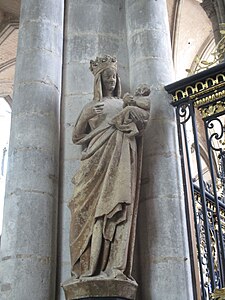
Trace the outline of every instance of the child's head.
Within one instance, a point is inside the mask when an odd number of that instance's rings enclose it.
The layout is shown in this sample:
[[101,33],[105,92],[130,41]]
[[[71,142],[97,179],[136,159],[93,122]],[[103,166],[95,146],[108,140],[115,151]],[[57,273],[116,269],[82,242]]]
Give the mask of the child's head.
[[148,85],[146,84],[140,84],[137,88],[135,92],[135,96],[149,96],[150,94],[150,89]]

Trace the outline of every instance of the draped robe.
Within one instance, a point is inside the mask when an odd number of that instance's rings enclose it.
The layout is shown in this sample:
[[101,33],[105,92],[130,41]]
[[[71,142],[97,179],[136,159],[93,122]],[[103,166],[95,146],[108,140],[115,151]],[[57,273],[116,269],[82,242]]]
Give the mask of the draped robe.
[[[80,115],[74,128],[73,137],[73,141],[77,144],[83,145],[85,149],[82,153],[80,168],[72,180],[75,186],[73,195],[69,203],[69,207],[71,211],[70,243],[70,247],[72,266],[72,275],[79,277],[88,273],[88,277],[103,274],[114,277],[121,273],[127,278],[131,278],[131,274],[139,193],[142,155],[142,138],[137,136],[138,128],[134,122],[125,120],[130,110],[136,111],[141,116],[147,112],[137,107],[132,107],[123,109],[123,103],[122,99],[114,98],[106,98],[104,101],[104,108],[103,113],[87,120],[87,112],[95,106],[97,101],[93,101],[85,106]],[[98,263],[90,271],[91,257],[91,247],[98,239],[101,239],[100,247],[95,255],[95,260]]]

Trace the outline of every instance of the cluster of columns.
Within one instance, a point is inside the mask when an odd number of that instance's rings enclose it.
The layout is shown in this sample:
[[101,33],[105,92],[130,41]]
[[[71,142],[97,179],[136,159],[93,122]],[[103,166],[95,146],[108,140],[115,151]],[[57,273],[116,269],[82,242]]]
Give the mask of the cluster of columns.
[[[69,236],[70,217],[67,203],[73,191],[71,180],[79,164],[80,148],[73,145],[71,140],[73,125],[83,106],[93,98],[93,77],[89,70],[89,61],[97,56],[108,54],[117,56],[119,64],[118,70],[122,82],[123,92],[134,91],[138,84],[145,83],[151,85],[151,120],[145,135],[144,159],[137,239],[136,270],[139,287],[138,300],[161,299],[177,299],[189,300],[193,298],[190,279],[190,269],[181,179],[174,112],[169,97],[164,90],[164,85],[173,82],[173,71],[166,0],[143,0],[139,1],[129,0],[104,1],[92,0],[65,0],[65,14],[62,0],[22,0],[19,41],[14,91],[11,135],[2,242],[1,283],[1,299],[26,300],[65,299],[59,284],[70,277]],[[59,113],[61,90],[61,71],[63,71],[63,80],[60,118]],[[63,32],[63,14],[65,15],[64,44],[64,52],[62,52]],[[58,259],[56,276],[56,249]],[[59,124],[61,133],[59,138]]]

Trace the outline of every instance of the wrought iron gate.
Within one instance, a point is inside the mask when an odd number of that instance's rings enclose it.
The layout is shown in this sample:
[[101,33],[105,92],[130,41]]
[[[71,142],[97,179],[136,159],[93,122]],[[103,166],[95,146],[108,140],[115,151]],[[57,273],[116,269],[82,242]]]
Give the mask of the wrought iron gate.
[[165,87],[168,92],[173,95],[172,105],[176,108],[177,125],[182,167],[189,239],[192,262],[193,285],[195,289],[195,299],[217,299],[216,294],[219,293],[225,285],[225,63],[179,81]]

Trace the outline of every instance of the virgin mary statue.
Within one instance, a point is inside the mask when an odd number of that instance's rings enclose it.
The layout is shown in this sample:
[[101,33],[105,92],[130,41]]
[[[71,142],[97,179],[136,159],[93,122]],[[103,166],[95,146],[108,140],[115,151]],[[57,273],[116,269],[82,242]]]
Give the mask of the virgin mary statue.
[[142,132],[145,127],[149,113],[138,105],[134,98],[130,97],[130,102],[121,98],[121,88],[120,81],[117,71],[117,59],[108,55],[90,62],[90,69],[94,76],[94,99],[84,107],[75,125],[72,138],[74,143],[83,146],[80,168],[72,180],[75,186],[73,195],[69,203],[71,213],[70,243],[72,274],[76,278],[100,276],[106,278],[133,280],[131,276],[139,193],[142,156]]

